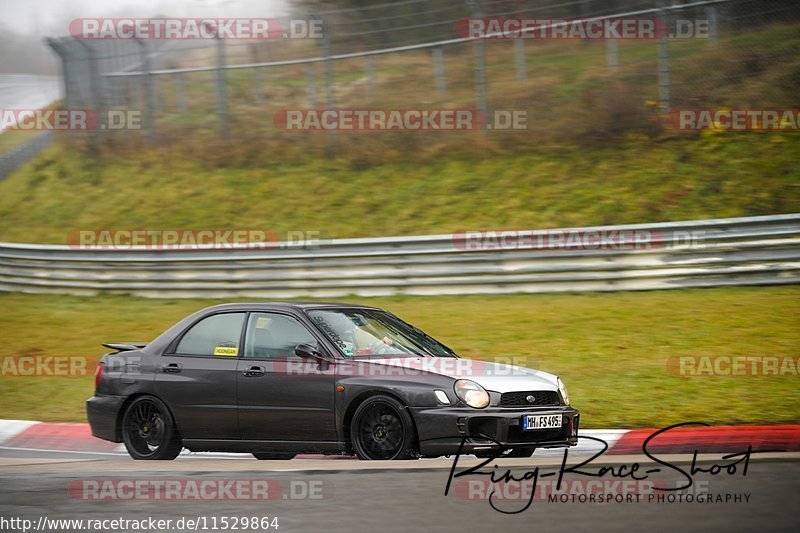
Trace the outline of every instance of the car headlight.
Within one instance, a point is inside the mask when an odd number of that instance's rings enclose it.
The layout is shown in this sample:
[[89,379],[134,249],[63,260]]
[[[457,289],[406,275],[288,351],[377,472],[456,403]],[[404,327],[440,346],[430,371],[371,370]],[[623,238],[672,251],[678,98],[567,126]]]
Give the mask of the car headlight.
[[568,394],[567,389],[563,382],[560,378],[557,378],[558,389],[561,396],[565,404],[566,405],[570,405],[569,395]]
[[460,379],[455,382],[454,387],[455,392],[458,397],[471,407],[478,409],[482,409],[489,405],[490,398],[485,389],[478,384],[472,381],[464,379]]

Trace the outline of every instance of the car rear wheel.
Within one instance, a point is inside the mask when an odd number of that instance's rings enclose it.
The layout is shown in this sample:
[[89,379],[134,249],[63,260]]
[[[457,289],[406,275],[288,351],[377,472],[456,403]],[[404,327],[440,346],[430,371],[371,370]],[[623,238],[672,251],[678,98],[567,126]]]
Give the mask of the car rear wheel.
[[408,411],[400,402],[389,396],[380,395],[366,399],[355,411],[350,429],[352,446],[357,456],[363,460],[395,460],[416,458],[415,448],[416,444],[416,436],[413,421]]
[[122,428],[123,441],[128,452],[134,460],[172,460],[179,454],[182,448],[182,442],[171,414],[165,404],[157,398],[149,396],[144,396],[134,400],[127,408],[123,417]]
[[280,453],[258,452],[254,452],[253,455],[256,459],[261,460],[289,460],[295,457],[295,454],[287,453]]

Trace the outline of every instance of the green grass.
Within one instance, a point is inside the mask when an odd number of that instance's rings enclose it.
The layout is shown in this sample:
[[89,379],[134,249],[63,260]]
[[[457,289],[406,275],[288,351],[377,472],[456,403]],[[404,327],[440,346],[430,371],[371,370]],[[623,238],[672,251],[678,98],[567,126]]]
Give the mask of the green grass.
[[360,168],[335,159],[311,158],[301,163],[277,162],[245,168],[207,166],[200,158],[165,157],[162,153],[142,154],[138,160],[113,157],[92,160],[59,143],[47,149],[41,156],[0,183],[0,241],[64,243],[70,230],[144,228],[148,229],[253,228],[268,229],[285,238],[290,230],[319,231],[322,238],[444,233],[468,230],[513,229],[632,223],[795,212],[800,208],[800,160],[797,156],[800,136],[775,134],[714,135],[702,141],[680,139],[651,146],[632,142],[612,148],[580,149],[554,149],[546,154],[515,154],[476,159],[455,159],[445,156],[426,165],[398,162]]
[[[668,358],[680,356],[800,356],[800,287],[768,287],[587,294],[444,297],[404,297],[360,299],[363,303],[388,308],[442,340],[463,356],[480,358],[521,357],[532,367],[559,374],[569,386],[573,404],[582,411],[584,427],[657,427],[693,419],[715,424],[800,423],[800,399],[797,376],[767,377],[680,377],[665,370]],[[0,295],[1,355],[77,355],[97,357],[103,353],[102,341],[148,341],[186,315],[217,300],[153,300],[116,296],[90,298],[7,294]],[[2,376],[0,380],[0,418],[84,421],[83,401],[92,394],[92,377],[28,378]]]

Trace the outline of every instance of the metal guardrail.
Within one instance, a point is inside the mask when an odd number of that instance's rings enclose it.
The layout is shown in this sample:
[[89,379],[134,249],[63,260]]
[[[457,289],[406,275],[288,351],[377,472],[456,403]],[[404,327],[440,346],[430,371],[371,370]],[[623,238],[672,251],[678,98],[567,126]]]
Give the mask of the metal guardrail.
[[230,249],[183,248],[166,250],[134,248],[124,250],[79,249],[68,246],[0,243],[0,291],[92,295],[100,293],[120,293],[159,298],[240,296],[269,298],[465,294],[534,293],[569,291],[641,290],[738,285],[787,284],[800,283],[800,214],[557,230],[553,231],[649,232],[648,247],[634,250],[569,247],[544,250],[527,248],[491,250],[465,249],[458,236],[448,235],[326,240],[309,249],[282,243],[268,250],[237,247]]

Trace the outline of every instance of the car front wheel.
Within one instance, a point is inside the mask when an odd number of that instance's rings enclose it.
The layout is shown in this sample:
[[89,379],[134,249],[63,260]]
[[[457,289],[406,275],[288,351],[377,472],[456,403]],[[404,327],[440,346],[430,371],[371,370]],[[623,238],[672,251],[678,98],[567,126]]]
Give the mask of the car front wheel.
[[411,459],[416,457],[415,449],[416,441],[415,429],[411,416],[403,405],[392,397],[380,395],[366,399],[355,411],[350,429],[353,449],[358,457],[363,460],[388,460]]
[[171,414],[165,404],[157,398],[150,396],[144,396],[136,399],[128,406],[123,417],[122,428],[123,441],[128,452],[134,460],[172,460],[179,454],[182,448],[182,443]]

